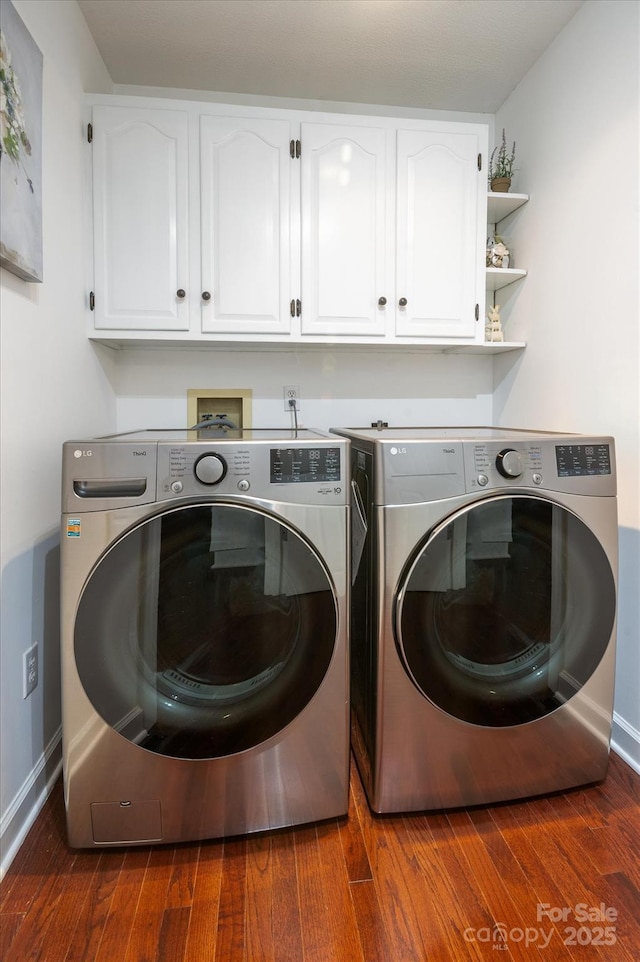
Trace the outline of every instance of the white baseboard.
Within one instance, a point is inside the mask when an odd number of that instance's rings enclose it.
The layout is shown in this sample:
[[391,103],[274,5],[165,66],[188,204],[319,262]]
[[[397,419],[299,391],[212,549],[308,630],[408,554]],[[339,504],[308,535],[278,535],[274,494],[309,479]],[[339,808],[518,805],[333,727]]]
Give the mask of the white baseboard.
[[622,717],[614,713],[611,746],[614,751],[636,772],[640,775],[640,732],[627,723]]
[[59,727],[32,771],[0,820],[0,879],[3,878],[53,788],[62,768],[62,733]]

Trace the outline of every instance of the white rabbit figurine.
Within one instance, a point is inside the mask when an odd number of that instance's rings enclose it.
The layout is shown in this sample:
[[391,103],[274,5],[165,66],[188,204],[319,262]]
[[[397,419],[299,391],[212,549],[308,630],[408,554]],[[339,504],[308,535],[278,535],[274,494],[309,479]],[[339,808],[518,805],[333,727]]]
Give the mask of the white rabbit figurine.
[[485,342],[503,342],[504,340],[499,310],[501,305],[494,305],[487,314],[488,323],[485,326]]

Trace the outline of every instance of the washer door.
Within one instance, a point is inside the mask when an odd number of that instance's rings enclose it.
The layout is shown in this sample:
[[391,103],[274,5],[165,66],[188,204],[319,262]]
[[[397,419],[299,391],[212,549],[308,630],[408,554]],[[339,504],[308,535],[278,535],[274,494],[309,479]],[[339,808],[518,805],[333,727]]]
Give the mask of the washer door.
[[425,697],[452,716],[481,726],[511,726],[535,720],[555,710],[580,690],[601,661],[612,634],[616,605],[614,576],[602,546],[584,523],[568,510],[541,498],[509,496],[493,498],[456,513],[432,532],[420,544],[404,570],[396,597],[394,616],[395,642],[408,674]]
[[321,684],[333,655],[337,630],[337,603],[328,573],[308,541],[277,519],[249,506],[209,503],[180,507],[154,517],[129,531],[102,556],[86,583],[78,606],[74,639],[77,668],[83,687],[97,712],[114,730],[146,749],[164,755],[189,759],[221,757],[251,748],[281,731],[304,709]]

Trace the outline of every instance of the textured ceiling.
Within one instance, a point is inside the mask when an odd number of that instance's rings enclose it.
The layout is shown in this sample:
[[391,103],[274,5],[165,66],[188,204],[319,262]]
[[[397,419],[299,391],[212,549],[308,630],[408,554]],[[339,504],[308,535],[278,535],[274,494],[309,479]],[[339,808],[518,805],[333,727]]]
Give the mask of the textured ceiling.
[[282,97],[494,113],[537,59],[582,4],[583,0],[78,0],[81,9],[114,83]]

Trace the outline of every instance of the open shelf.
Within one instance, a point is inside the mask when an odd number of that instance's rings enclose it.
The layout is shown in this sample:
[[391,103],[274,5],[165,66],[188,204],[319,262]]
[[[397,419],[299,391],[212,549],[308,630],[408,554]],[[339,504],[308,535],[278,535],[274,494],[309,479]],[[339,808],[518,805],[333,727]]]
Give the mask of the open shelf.
[[260,352],[320,351],[361,352],[373,352],[386,351],[394,353],[462,354],[484,356],[522,350],[526,347],[526,342],[514,341],[472,343],[450,339],[438,341],[410,339],[406,341],[373,341],[363,342],[328,340],[282,342],[213,340],[204,338],[176,338],[175,332],[168,332],[173,336],[161,338],[156,335],[132,337],[128,334],[124,337],[122,332],[103,332],[99,334],[94,332],[89,335],[91,340],[115,350],[124,350],[136,348],[174,350],[223,352],[227,351]]
[[488,355],[494,355],[524,350],[527,342],[504,341],[502,342],[485,342],[481,344],[471,345],[460,345],[456,347],[442,348],[442,353],[447,354]]
[[490,291],[495,291],[505,287],[526,276],[528,272],[524,269],[510,268],[486,268],[486,288]]
[[496,224],[522,206],[529,200],[529,194],[511,193],[488,192],[487,196],[488,200],[487,205],[487,220],[489,224]]

